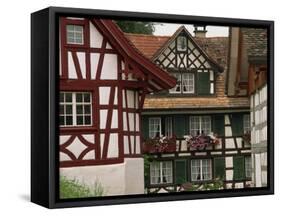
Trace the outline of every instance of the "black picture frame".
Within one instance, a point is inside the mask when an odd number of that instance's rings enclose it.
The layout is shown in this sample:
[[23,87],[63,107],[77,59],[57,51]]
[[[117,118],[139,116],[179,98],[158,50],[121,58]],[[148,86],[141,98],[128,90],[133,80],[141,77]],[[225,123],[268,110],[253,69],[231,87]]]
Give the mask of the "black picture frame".
[[[132,12],[101,10],[69,8],[55,7],[51,7],[35,12],[31,16],[31,201],[48,208],[56,208],[89,206],[152,202],[184,200],[246,196],[274,194],[274,83],[274,21],[238,19],[209,17],[198,16],[176,15]],[[146,21],[157,21],[173,23],[196,24],[204,24],[221,26],[258,27],[266,28],[268,31],[268,83],[268,111],[267,116],[270,123],[268,126],[268,186],[261,188],[235,189],[216,191],[204,191],[198,192],[161,194],[149,195],[131,195],[96,198],[83,198],[67,200],[60,200],[57,195],[58,191],[58,144],[58,119],[57,115],[58,99],[58,76],[56,73],[59,63],[58,52],[59,54],[58,29],[58,17],[64,15],[86,17],[90,16],[115,19],[140,19]]]

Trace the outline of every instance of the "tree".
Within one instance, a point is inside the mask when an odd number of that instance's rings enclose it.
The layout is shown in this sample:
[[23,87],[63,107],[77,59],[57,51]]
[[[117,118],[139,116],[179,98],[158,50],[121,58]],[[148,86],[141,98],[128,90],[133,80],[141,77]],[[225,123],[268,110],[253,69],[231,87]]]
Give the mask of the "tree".
[[152,35],[155,30],[154,23],[150,22],[133,21],[117,20],[114,22],[120,27],[123,32],[130,33],[143,34],[147,34]]

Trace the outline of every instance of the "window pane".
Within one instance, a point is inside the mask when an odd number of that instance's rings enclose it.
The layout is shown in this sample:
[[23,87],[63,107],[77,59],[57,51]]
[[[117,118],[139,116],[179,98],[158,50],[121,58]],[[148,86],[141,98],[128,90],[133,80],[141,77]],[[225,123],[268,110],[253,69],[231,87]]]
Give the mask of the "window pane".
[[65,101],[68,102],[72,102],[72,93],[65,93]]
[[76,102],[82,102],[82,93],[76,93]]
[[66,105],[66,114],[72,114],[72,105]]
[[72,125],[73,124],[72,117],[73,116],[66,116],[66,125]]
[[187,46],[186,37],[182,36],[179,36],[177,40],[177,49],[181,51],[182,51],[186,50]]
[[90,102],[90,94],[86,93],[84,93],[84,102]]
[[77,125],[83,125],[83,116],[77,116],[76,120],[77,118]]
[[60,121],[60,125],[62,125],[63,127],[64,123],[64,119],[65,121],[64,116],[60,116],[59,121]]
[[66,28],[67,26],[67,31],[74,31],[74,25],[67,25]]
[[91,116],[85,116],[85,125],[90,125],[91,123]]
[[60,114],[64,114],[64,106],[62,105],[60,105]]
[[64,102],[64,96],[65,94],[64,93],[60,93],[60,102]]
[[77,105],[76,108],[76,113],[79,114],[83,114],[83,105]]
[[91,112],[91,106],[89,105],[84,105],[84,114],[90,114]]

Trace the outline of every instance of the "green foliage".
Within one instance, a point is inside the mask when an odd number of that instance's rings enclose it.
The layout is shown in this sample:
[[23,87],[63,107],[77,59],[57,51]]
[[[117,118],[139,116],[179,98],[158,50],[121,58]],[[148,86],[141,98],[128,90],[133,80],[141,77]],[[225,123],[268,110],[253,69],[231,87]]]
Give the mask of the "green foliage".
[[146,154],[143,155],[144,163],[144,173],[145,185],[148,185],[149,180],[150,164],[151,160],[152,162],[152,157],[150,155]]
[[115,20],[116,24],[120,27],[122,31],[128,33],[145,34],[152,35],[155,30],[154,24],[151,22],[132,21],[119,20]]
[[94,187],[92,188],[85,184],[78,182],[78,180],[74,179],[69,179],[64,176],[61,176],[60,179],[60,197],[61,199],[76,198],[95,197],[102,196],[106,193],[105,192],[102,186],[99,182],[96,181],[94,184]]

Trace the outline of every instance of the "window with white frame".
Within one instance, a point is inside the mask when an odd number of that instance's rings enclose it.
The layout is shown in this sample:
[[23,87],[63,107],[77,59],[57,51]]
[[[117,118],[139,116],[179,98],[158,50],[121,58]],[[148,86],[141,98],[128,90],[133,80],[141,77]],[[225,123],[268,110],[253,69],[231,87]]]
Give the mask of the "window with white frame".
[[149,137],[151,138],[160,137],[161,135],[161,118],[159,117],[152,117],[154,118],[149,118]]
[[245,177],[247,178],[251,178],[252,176],[252,163],[251,156],[247,156],[246,158],[245,156]]
[[193,94],[195,91],[195,86],[194,73],[174,73],[174,77],[177,79],[177,83],[175,87],[171,89],[170,88],[170,93],[178,93]]
[[210,159],[200,159],[196,160],[191,160],[191,180],[194,181],[207,181],[212,179],[212,160]]
[[173,181],[173,174],[172,161],[155,161],[151,163],[150,164],[150,184],[165,184],[172,183]]
[[83,26],[79,25],[66,25],[67,39],[67,43],[70,44],[80,44],[80,45],[84,43],[83,38]]
[[211,133],[211,117],[209,116],[190,116],[190,135],[194,136],[203,134],[207,135]]
[[183,93],[194,93],[194,74],[192,73],[183,73],[182,76],[182,89]]
[[249,114],[245,114],[244,116],[243,114],[243,126],[244,134],[249,133],[250,133],[251,129],[250,124],[250,115]]
[[171,117],[166,117],[165,120],[165,136],[170,137],[174,136],[173,135],[173,118]]
[[185,36],[179,36],[177,39],[177,50],[180,51],[186,51],[187,49],[187,41]]
[[88,126],[92,125],[92,104],[91,93],[87,92],[60,92],[60,126]]

